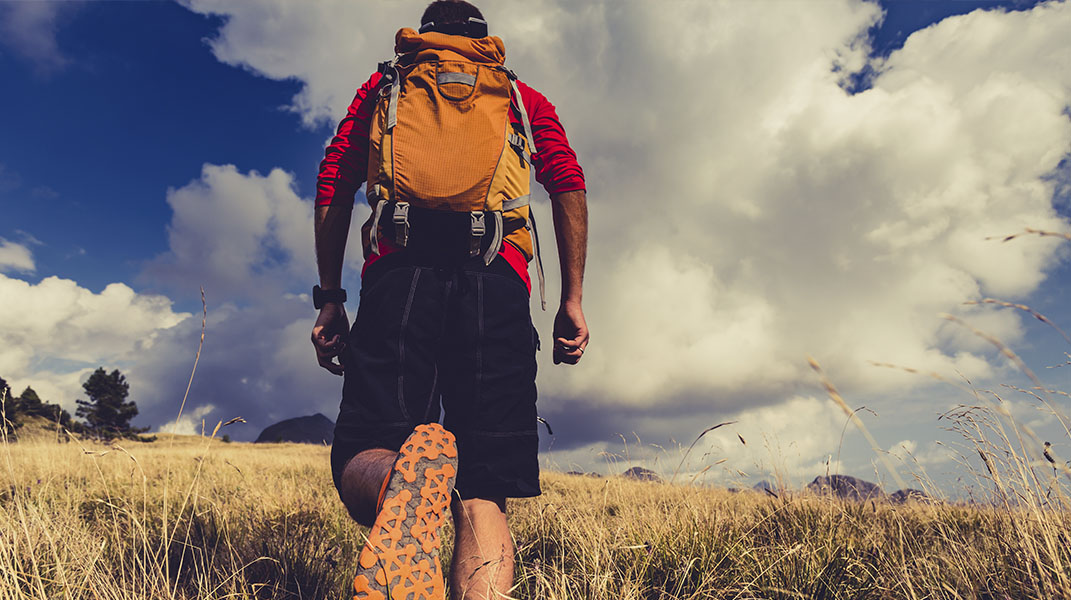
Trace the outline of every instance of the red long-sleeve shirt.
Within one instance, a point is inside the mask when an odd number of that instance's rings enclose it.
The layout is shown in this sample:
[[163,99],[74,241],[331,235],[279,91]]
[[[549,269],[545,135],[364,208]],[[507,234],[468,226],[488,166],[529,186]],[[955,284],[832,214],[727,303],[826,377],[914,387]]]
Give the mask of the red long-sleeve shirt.
[[[365,183],[367,177],[370,123],[382,78],[381,73],[374,73],[358,90],[330,145],[326,148],[325,157],[320,164],[317,185],[316,206],[353,204],[356,191]],[[540,93],[522,82],[518,81],[521,98],[528,113],[535,143],[538,152],[534,157],[536,179],[549,194],[585,190],[584,175],[557,115],[554,105]],[[526,257],[511,244],[503,244],[502,253],[530,288]],[[520,125],[519,116],[511,109],[510,118],[513,124]],[[384,249],[389,252],[393,249],[388,241]]]

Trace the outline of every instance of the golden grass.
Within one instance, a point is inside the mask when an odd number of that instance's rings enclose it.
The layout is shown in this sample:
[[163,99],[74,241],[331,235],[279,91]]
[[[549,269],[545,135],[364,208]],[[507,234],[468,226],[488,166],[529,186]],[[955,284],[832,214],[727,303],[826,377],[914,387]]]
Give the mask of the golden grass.
[[[978,474],[993,501],[984,505],[853,503],[795,492],[777,496],[697,487],[545,473],[543,497],[511,502],[512,527],[518,549],[516,598],[565,599],[799,598],[1037,598],[1071,596],[1068,518],[1059,487],[1036,473],[1011,449],[1015,444],[983,408],[948,417],[984,451],[991,471]],[[226,444],[208,438],[175,436],[149,444],[132,442],[113,447],[35,441],[4,445],[0,455],[7,485],[0,489],[0,599],[255,598],[346,598],[363,532],[349,521],[331,485],[327,448],[292,444]],[[1002,452],[989,439],[1008,442]]]
[[[912,368],[873,363],[931,377],[966,390],[974,400],[940,417],[964,439],[960,456],[970,502],[860,503],[793,491],[772,495],[681,485],[544,473],[542,497],[510,502],[511,526],[517,548],[515,599],[647,600],[789,598],[968,599],[1071,598],[1071,512],[1066,487],[1071,471],[1026,424],[1017,423],[999,395]],[[329,448],[294,444],[226,444],[214,438],[219,426],[208,437],[161,435],[155,443],[127,442],[110,446],[57,442],[54,433],[26,435],[16,444],[4,437],[0,458],[0,600],[347,598],[364,532],[347,517],[330,480]],[[1068,422],[1051,399],[1037,377],[1009,347],[954,317],[947,317],[991,343],[1035,384],[1033,390],[1010,389],[1033,396],[1057,418],[1070,439]],[[814,359],[809,360],[825,390],[866,437],[899,483],[896,469]],[[1068,337],[1051,322],[1025,305],[986,299],[980,302],[1026,311]],[[918,487],[935,490],[919,466]],[[448,561],[452,532],[447,524],[443,554]],[[1025,234],[1071,236],[1028,229]]]

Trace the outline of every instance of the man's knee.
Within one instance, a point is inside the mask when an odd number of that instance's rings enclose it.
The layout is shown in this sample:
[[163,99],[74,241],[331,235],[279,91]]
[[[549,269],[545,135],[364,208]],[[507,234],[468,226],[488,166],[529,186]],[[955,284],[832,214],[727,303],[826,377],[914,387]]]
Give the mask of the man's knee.
[[371,527],[375,520],[381,494],[398,452],[378,448],[363,451],[351,458],[346,464],[341,475],[339,489],[340,497],[350,516],[360,525]]

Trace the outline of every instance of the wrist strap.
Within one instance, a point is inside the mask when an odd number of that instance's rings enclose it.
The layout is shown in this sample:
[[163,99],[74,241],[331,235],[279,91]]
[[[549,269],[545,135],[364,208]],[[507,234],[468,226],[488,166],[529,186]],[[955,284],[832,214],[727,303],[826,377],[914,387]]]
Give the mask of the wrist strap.
[[323,290],[319,285],[315,285],[313,289],[313,301],[315,309],[322,309],[325,304],[330,303],[335,303],[342,304],[346,302],[347,298],[346,289],[340,289]]

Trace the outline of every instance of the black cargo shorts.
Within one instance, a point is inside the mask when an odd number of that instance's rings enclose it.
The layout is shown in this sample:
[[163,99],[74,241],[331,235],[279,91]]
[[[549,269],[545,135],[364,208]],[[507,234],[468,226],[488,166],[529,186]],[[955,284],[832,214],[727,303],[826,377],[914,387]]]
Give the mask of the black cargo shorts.
[[448,263],[405,249],[382,257],[368,267],[362,279],[359,307],[342,360],[345,366],[343,393],[331,454],[332,469],[336,488],[346,463],[356,454],[371,447],[398,450],[417,424],[440,422],[457,437],[459,457],[456,489],[461,498],[530,497],[540,495],[535,380],[538,337],[531,320],[528,289],[513,268],[500,255],[488,266],[479,258]]

